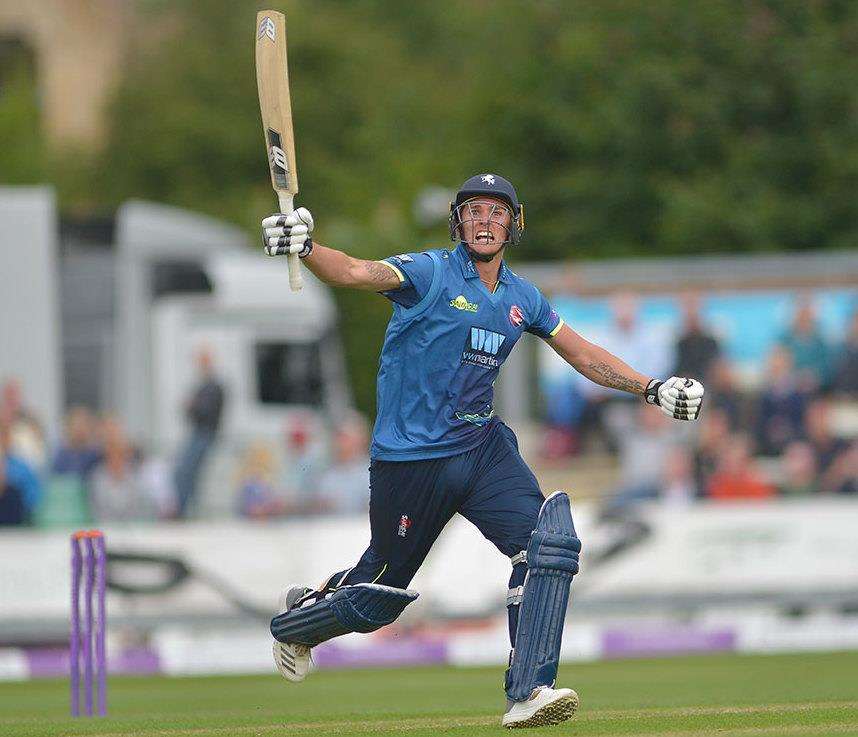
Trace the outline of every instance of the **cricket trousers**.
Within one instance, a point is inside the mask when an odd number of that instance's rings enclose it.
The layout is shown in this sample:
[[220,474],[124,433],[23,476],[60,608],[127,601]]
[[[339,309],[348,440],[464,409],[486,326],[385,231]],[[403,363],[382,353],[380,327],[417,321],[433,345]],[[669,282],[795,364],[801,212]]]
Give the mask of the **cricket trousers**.
[[[414,461],[372,461],[370,468],[370,544],[354,567],[331,575],[322,591],[353,584],[370,582],[401,588],[407,587],[446,524],[457,512],[469,520],[504,555],[512,557],[526,549],[544,499],[535,476],[521,457],[515,435],[504,423],[496,419],[486,429],[482,442],[474,448],[456,456]],[[514,564],[509,584],[511,590],[523,584],[526,571],[525,562]],[[510,638],[514,639],[518,609],[517,602],[510,609]]]

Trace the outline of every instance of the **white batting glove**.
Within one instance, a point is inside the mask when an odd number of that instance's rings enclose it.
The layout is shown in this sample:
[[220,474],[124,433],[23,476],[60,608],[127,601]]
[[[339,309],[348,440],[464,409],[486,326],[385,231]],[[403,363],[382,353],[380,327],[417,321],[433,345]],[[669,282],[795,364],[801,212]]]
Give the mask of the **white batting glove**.
[[647,403],[657,405],[667,415],[673,418],[683,420],[697,420],[703,402],[704,388],[701,383],[693,379],[678,377],[672,377],[666,381],[652,380],[648,384],[644,395]]
[[313,245],[311,235],[314,228],[314,221],[312,215],[308,209],[301,207],[289,214],[277,213],[265,218],[262,222],[262,235],[264,251],[269,256],[275,256],[295,254],[304,259],[312,251]]

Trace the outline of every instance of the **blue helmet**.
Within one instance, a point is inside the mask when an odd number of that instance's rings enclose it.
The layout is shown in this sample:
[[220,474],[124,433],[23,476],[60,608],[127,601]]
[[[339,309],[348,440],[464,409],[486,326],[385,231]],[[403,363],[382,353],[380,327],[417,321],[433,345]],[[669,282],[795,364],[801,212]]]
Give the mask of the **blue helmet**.
[[450,205],[449,227],[451,240],[456,241],[461,240],[460,225],[461,225],[460,206],[469,199],[481,196],[488,196],[500,199],[508,204],[512,212],[511,224],[508,241],[514,244],[519,242],[525,226],[524,205],[518,201],[515,189],[509,181],[500,175],[491,173],[486,173],[473,176],[466,180],[459,189],[454,200]]

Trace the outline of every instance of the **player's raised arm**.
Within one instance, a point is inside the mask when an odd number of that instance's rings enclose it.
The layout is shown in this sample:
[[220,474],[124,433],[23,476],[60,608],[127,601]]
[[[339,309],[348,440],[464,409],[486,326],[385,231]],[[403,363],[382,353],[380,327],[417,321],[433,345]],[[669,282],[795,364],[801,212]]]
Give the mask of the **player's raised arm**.
[[564,323],[557,333],[546,342],[572,367],[592,381],[606,387],[642,395],[648,403],[658,405],[664,413],[676,419],[696,420],[701,408],[704,390],[699,381],[682,377],[673,377],[664,381],[649,377],[636,371],[623,361],[603,348],[586,340]]
[[264,251],[269,256],[297,254],[308,268],[322,281],[331,286],[340,286],[379,292],[398,289],[403,281],[394,267],[386,263],[355,258],[335,249],[326,247],[313,241],[314,220],[308,209],[302,207],[289,214],[278,213],[265,218],[262,223]]

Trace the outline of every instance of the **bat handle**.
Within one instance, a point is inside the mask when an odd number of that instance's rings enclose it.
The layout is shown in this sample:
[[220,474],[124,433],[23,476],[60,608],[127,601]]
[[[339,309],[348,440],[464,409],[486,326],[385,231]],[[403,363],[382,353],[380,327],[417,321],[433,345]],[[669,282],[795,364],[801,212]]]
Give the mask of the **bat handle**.
[[[297,254],[289,254],[287,257],[290,287],[293,292],[302,291],[304,281],[301,271],[300,259]],[[290,193],[284,193],[278,192],[280,213],[289,214],[294,211],[294,195]]]

